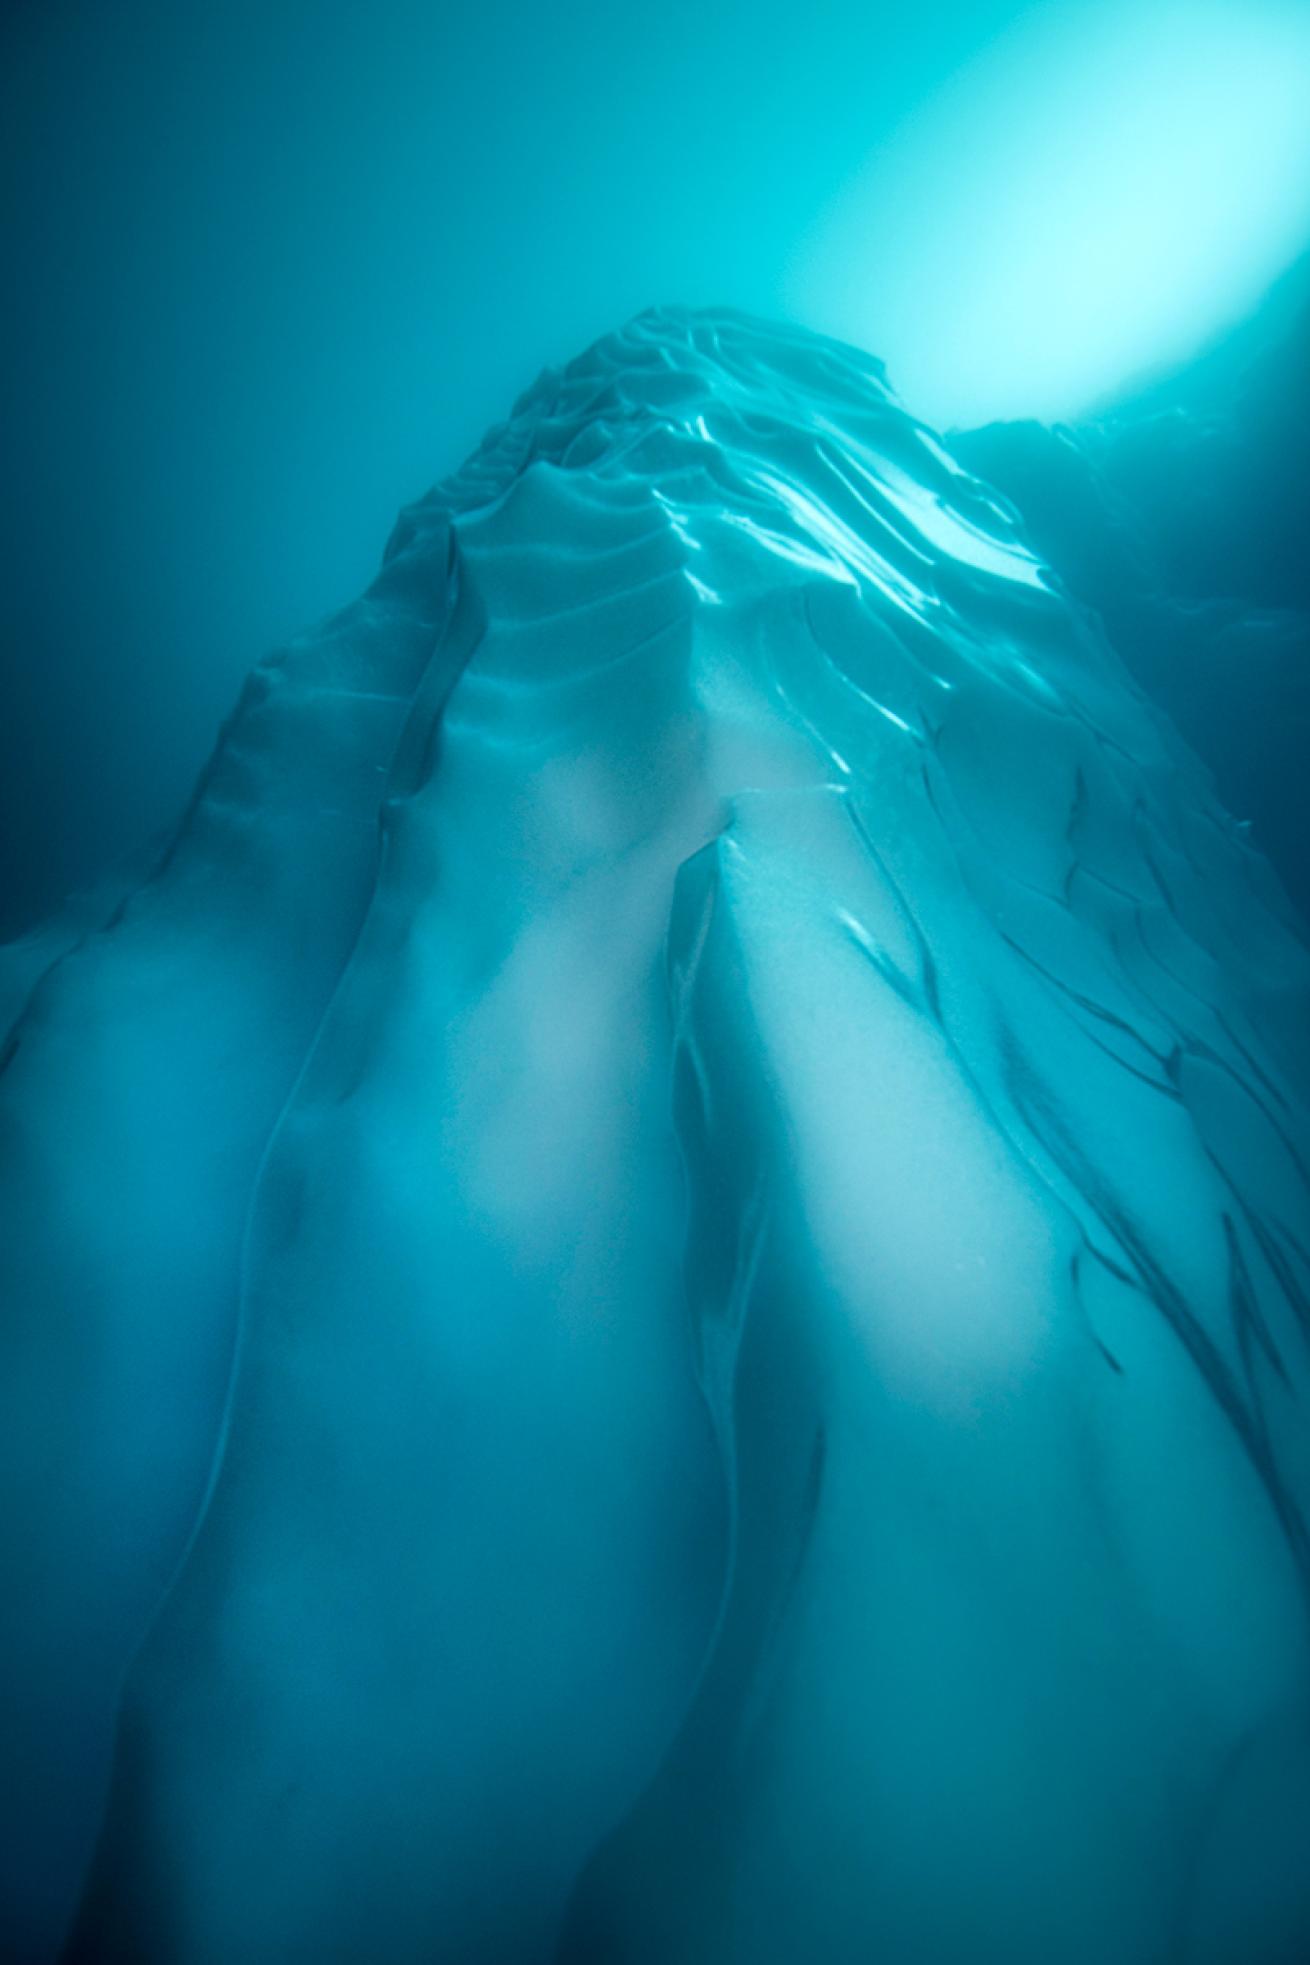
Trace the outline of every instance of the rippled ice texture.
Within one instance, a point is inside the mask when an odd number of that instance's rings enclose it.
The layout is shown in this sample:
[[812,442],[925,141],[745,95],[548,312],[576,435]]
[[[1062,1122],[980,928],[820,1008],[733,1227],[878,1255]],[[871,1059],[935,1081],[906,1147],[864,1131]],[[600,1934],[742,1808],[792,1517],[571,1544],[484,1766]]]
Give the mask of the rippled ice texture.
[[1306,1110],[1307,959],[1277,886],[1184,748],[990,494],[893,400],[870,359],[792,330],[672,309],[649,313],[534,387],[464,468],[403,516],[370,593],[256,670],[163,866],[95,933],[78,920],[9,955],[9,1000],[51,956],[4,1053],[4,1421],[8,1892],[20,1956],[52,1950],[105,1819],[71,1954],[80,1961],[548,1961],[577,1965],[950,1965],[1278,1965],[1310,1954]]

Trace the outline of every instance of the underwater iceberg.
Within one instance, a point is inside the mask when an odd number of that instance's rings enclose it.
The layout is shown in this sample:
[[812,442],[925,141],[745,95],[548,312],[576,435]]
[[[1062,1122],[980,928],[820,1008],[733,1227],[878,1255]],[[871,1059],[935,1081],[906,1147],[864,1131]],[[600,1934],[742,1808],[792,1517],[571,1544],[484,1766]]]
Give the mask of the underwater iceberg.
[[461,470],[404,513],[366,596],[256,669],[162,864],[126,897],[10,956],[4,1002],[31,990],[3,1049],[4,1487],[7,1926],[17,1955],[99,1961],[491,1965],[990,1965],[1287,1965],[1310,1954],[1310,1209],[1307,1202],[1310,960],[1284,893],[1191,754],[1018,526],[850,348],[734,314],[660,309],[543,376]]

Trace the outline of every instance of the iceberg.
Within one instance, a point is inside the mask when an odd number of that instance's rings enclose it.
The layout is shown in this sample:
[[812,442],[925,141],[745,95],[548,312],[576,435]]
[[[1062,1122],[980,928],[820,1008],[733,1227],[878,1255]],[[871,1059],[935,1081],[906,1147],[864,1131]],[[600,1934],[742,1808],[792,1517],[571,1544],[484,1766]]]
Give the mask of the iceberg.
[[[1282,887],[1099,625],[1030,545],[1015,513],[912,417],[867,355],[735,313],[656,309],[549,372],[448,479],[401,515],[374,587],[354,606],[260,664],[159,867],[43,942],[48,958],[5,1044],[5,1806],[14,1955],[88,1961],[487,1961],[487,1965],[1286,1965],[1310,1952],[1310,957]],[[11,1001],[42,965],[29,948],[0,980]]]

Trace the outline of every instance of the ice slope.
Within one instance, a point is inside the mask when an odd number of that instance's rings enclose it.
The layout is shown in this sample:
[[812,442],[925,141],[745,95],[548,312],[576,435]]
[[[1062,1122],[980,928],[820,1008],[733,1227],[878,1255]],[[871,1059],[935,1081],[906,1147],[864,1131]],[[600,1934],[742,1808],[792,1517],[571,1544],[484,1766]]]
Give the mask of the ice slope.
[[466,466],[403,516],[371,596],[255,677],[164,867],[111,924],[55,964],[14,1029],[4,1085],[10,1371],[3,1465],[21,1582],[4,1659],[31,1952],[58,1926],[99,1807],[106,1738],[133,1647],[105,1828],[68,1956],[78,1961],[646,1961],[1282,1965],[1310,1945],[1307,958],[1279,889],[1187,753],[993,497],[894,401],[869,358],[787,328],[670,308],[645,315],[530,391]]

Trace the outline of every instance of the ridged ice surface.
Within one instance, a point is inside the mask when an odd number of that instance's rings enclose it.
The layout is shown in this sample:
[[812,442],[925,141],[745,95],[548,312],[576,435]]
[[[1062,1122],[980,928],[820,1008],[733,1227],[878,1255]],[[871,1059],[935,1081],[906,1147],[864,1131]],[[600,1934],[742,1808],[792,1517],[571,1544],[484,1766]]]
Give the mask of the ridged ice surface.
[[986,489],[963,473],[856,352],[737,315],[650,312],[529,392],[465,468],[404,515],[370,595],[256,672],[160,873],[40,981],[9,1042],[4,1082],[5,1472],[17,1611],[6,1644],[14,1898],[35,1954],[69,1913],[97,1819],[120,1678],[135,1647],[104,1830],[73,1946],[77,1959],[772,1965],[880,1959],[890,1965],[1277,1965],[1310,1954],[1310,1353],[1306,1101],[1307,957],[1276,885],[1183,749]]

